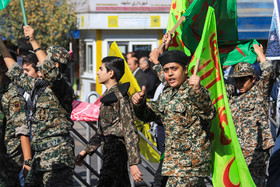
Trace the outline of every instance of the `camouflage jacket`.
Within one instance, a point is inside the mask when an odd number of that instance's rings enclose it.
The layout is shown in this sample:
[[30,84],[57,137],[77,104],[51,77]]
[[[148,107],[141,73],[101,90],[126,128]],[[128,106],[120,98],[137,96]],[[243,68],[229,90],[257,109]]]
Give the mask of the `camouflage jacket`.
[[[63,78],[59,71],[55,66],[55,62],[51,60],[46,60],[38,67],[40,72],[44,75],[44,79],[49,82],[49,84],[44,91],[38,98],[36,105],[36,111],[34,115],[34,119],[31,121],[32,137],[32,144],[39,143],[43,141],[46,141],[50,138],[57,136],[70,136],[69,133],[73,125],[73,121],[70,119],[69,114],[66,110],[62,105],[52,89],[51,90],[51,86],[53,86],[54,82]],[[14,63],[7,73],[8,77],[16,84],[23,88],[25,91],[31,95],[32,90],[35,84],[38,79],[31,77],[24,73],[20,66],[16,63]],[[65,97],[69,94],[65,92]]]
[[267,62],[259,63],[262,71],[262,75],[259,80],[255,84],[248,92],[241,94],[235,94],[231,97],[229,97],[229,101],[230,107],[238,138],[242,151],[248,165],[253,161],[265,162],[264,158],[261,158],[257,155],[263,153],[259,153],[270,148],[274,145],[274,141],[273,141],[269,126],[268,117],[268,102],[270,92],[272,89],[274,78],[273,67],[271,63]]
[[[29,129],[27,125],[26,108],[26,104],[25,100],[21,94],[19,92],[17,86],[12,83],[8,84],[10,85],[3,86],[0,90],[1,97],[1,102],[2,108],[6,118],[6,125],[5,136],[4,140],[7,151],[7,156],[11,158],[17,157],[22,154],[21,148],[20,139],[19,135],[24,135],[29,136]],[[22,166],[22,161],[21,163],[17,163]],[[16,160],[16,162],[20,162],[20,160]]]
[[118,99],[118,101],[110,104],[111,105],[105,105],[103,102],[100,108],[100,112],[98,122],[99,127],[97,133],[90,139],[89,143],[85,149],[87,153],[92,154],[100,145],[103,139],[102,135],[106,136],[109,135],[114,135],[120,137],[124,137],[124,142],[128,155],[129,165],[134,165],[140,163],[140,158],[139,149],[138,142],[139,144],[139,139],[136,126],[134,124],[134,111],[128,96],[123,97],[119,90],[117,84],[110,89],[111,90],[106,90],[102,97],[103,97],[110,93],[114,92]]
[[153,102],[148,101],[146,106],[144,102],[138,106],[134,106],[137,117],[146,122],[161,118],[163,124],[165,128],[165,152],[162,170],[163,175],[168,176],[177,176],[181,177],[194,176],[208,176],[210,173],[211,147],[210,136],[210,126],[209,121],[215,117],[215,109],[210,99],[208,91],[203,87],[201,87],[198,93],[195,93],[192,88],[188,83],[188,79],[177,89],[168,86],[159,97],[157,101]]

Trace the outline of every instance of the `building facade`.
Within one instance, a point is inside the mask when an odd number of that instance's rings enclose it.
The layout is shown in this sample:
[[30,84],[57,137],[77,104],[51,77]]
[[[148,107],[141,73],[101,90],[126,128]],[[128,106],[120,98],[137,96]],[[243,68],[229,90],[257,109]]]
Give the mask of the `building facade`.
[[[116,41],[122,53],[142,51],[150,51],[158,46],[167,26],[170,8],[172,0],[70,0],[75,4],[78,20],[79,40],[78,44],[79,54],[79,76],[77,73],[79,80],[79,93],[80,100],[85,101],[88,93],[91,91],[96,91],[101,95],[105,89],[102,85],[98,84],[98,78],[96,74],[101,63],[102,58],[109,54],[109,47],[112,42]],[[237,0],[239,39],[249,39],[254,38],[260,40],[267,40],[273,9],[273,0]]]

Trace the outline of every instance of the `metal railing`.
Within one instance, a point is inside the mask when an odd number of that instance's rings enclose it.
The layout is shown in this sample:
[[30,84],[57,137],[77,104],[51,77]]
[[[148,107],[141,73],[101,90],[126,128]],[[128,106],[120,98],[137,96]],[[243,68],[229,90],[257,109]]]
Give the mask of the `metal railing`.
[[[92,174],[96,176],[98,179],[100,176],[100,171],[102,160],[102,155],[100,148],[93,153],[97,155],[97,169],[95,169],[91,167],[91,160],[90,156],[87,156],[85,160],[83,161],[83,165],[86,169],[86,175],[85,180],[76,172],[74,172],[74,180],[82,186],[91,186],[91,178]],[[85,130],[86,137],[84,138],[76,129],[72,128],[71,135],[78,141],[83,145],[86,146],[88,143],[91,137],[91,130],[95,131],[96,133],[98,124],[94,122],[91,122],[77,121]],[[154,176],[155,173],[157,168],[156,168],[141,154],[140,153],[142,163],[141,164],[144,169],[153,176]],[[147,138],[143,134],[142,132],[138,130],[138,133],[141,138],[145,141],[159,154],[161,154],[157,149],[155,145]],[[89,102],[91,96],[95,96],[98,100],[99,94],[96,92],[90,92],[87,96],[87,97],[86,101]],[[151,186],[151,185],[148,181],[144,180],[143,183],[147,186]],[[131,185],[132,187],[135,186],[134,183],[133,179],[130,175]]]

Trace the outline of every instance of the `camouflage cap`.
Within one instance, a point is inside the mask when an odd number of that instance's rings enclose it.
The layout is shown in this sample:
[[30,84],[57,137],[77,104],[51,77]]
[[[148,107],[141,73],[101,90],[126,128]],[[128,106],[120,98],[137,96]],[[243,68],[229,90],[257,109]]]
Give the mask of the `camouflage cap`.
[[52,45],[54,46],[50,46],[47,50],[47,54],[51,60],[52,60],[59,63],[63,64],[67,64],[70,60],[70,55],[66,49],[62,47],[56,46]]
[[232,78],[238,77],[253,76],[255,74],[255,70],[252,64],[245,62],[241,62],[239,63],[235,66],[233,74],[228,76],[229,77],[234,77]]

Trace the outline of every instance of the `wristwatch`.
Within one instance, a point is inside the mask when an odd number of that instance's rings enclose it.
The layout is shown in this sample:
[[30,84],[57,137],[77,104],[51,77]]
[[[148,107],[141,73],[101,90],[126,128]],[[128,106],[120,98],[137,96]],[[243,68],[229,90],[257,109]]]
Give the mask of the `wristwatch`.
[[32,159],[28,159],[24,161],[24,165],[31,166]]

